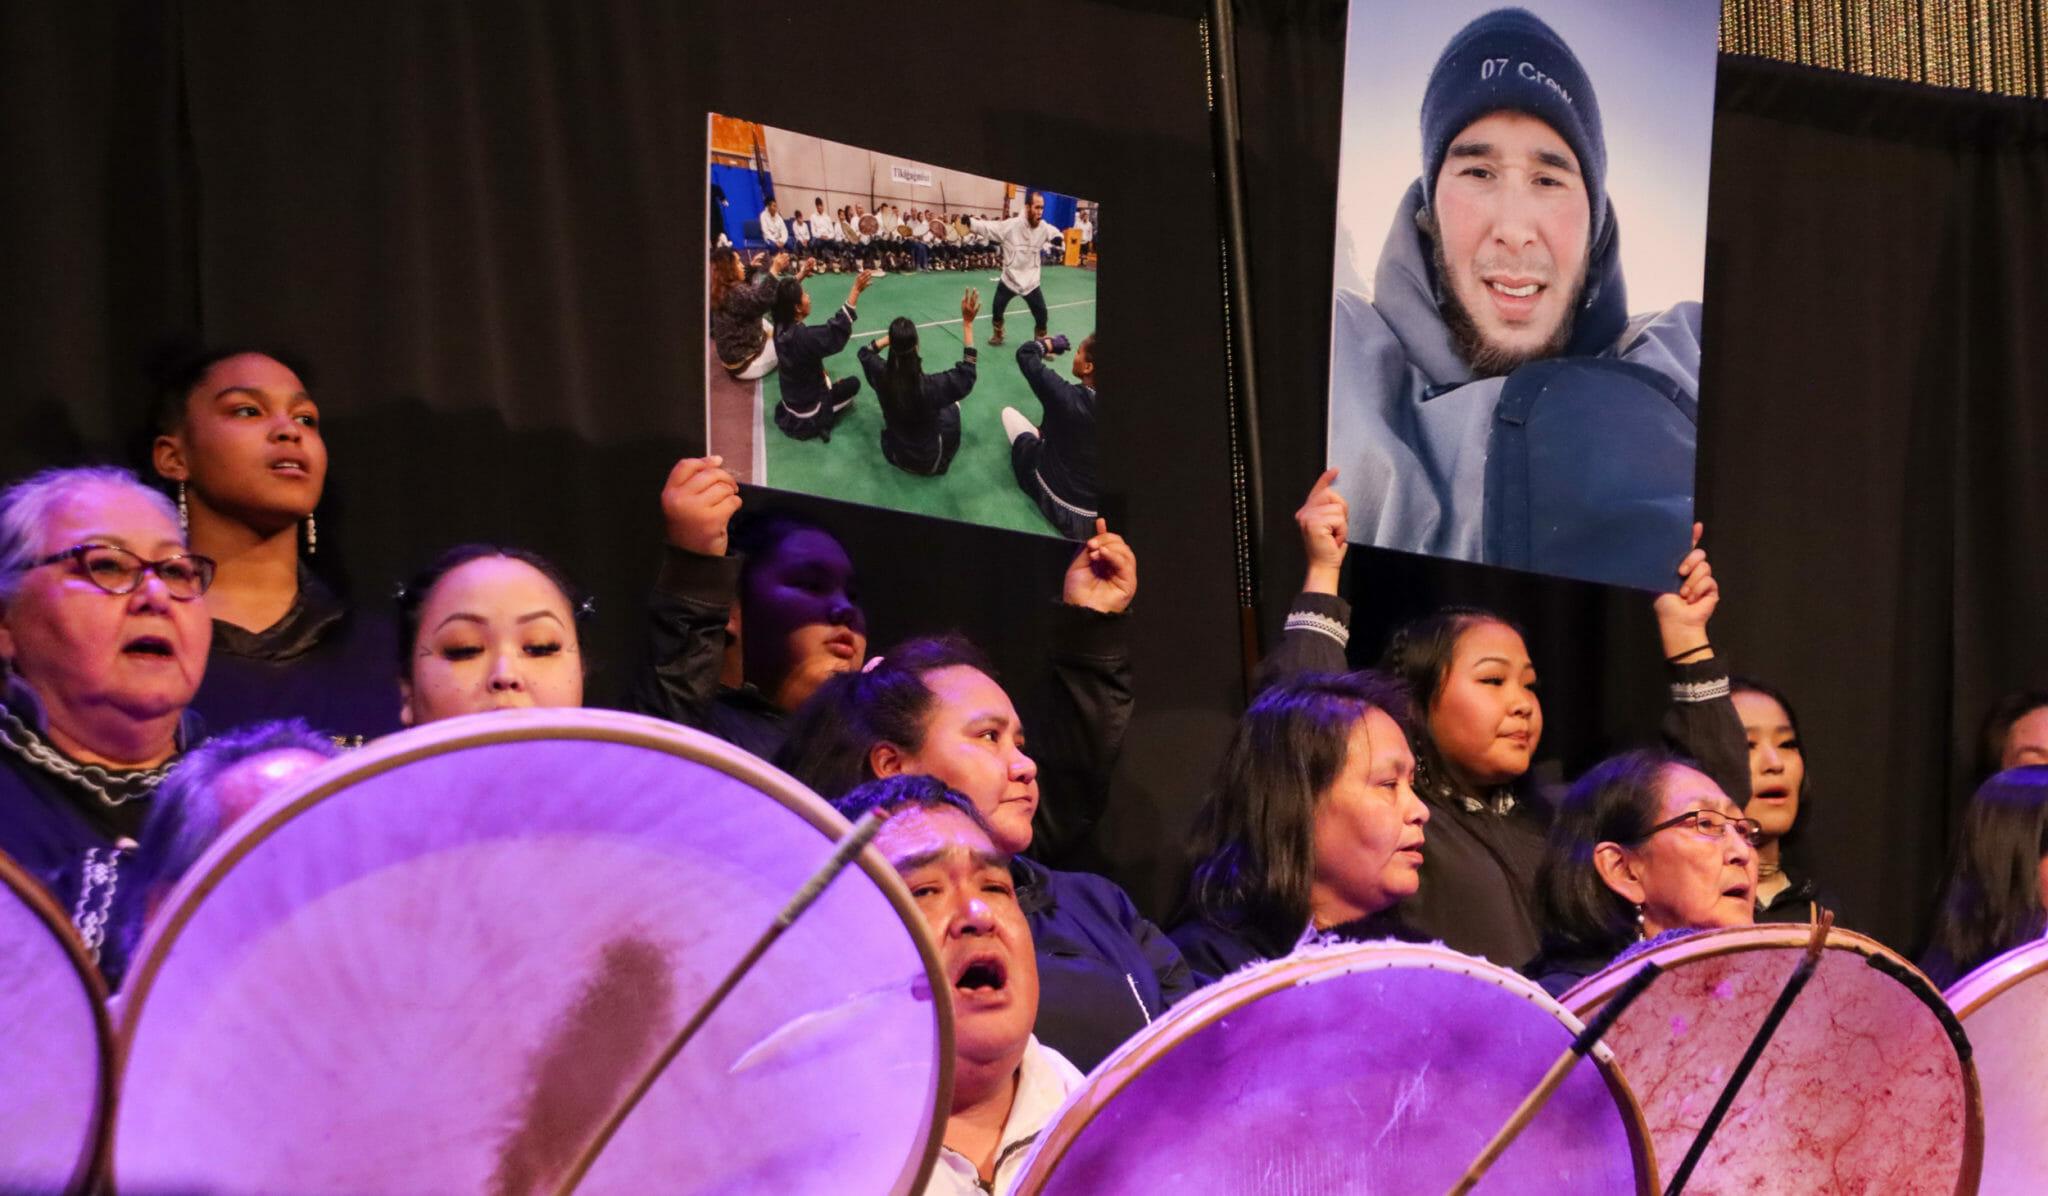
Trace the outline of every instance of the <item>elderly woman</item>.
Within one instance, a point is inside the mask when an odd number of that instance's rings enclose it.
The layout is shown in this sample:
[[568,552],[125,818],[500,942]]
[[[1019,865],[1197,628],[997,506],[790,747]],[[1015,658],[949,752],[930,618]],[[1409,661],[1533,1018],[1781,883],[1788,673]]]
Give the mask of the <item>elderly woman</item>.
[[1555,997],[1635,944],[1672,932],[1751,924],[1758,879],[1756,844],[1762,829],[1704,773],[1674,756],[1658,751],[1635,751],[1602,762],[1570,789],[1554,819],[1536,881],[1542,951],[1524,971]]
[[1929,949],[1919,966],[1944,989],[1999,954],[2041,937],[2048,923],[2048,801],[2048,765],[2029,765],[1998,772],[1977,788],[1968,805],[1936,910]]
[[122,469],[92,468],[43,472],[0,492],[0,659],[7,663],[5,695],[0,697],[0,848],[49,888],[95,957],[105,939],[108,914],[155,787],[198,731],[185,712],[203,678],[212,632],[203,596],[214,575],[213,561],[188,553],[175,510],[165,498]]
[[1396,904],[1418,888],[1428,810],[1413,789],[1415,758],[1399,725],[1409,703],[1400,684],[1377,674],[1364,672],[1333,676],[1311,675],[1284,680],[1262,693],[1240,720],[1193,832],[1194,867],[1186,918],[1171,932],[1192,969],[1219,977],[1251,963],[1287,954],[1307,934],[1331,934],[1347,939],[1410,937],[1391,916]]

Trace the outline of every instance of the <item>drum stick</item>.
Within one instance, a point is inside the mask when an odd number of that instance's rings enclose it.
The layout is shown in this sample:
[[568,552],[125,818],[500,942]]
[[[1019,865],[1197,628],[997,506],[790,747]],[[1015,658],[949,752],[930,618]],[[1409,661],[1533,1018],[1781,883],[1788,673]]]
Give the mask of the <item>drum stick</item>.
[[1539,1112],[1566,1078],[1577,1061],[1591,1051],[1624,1010],[1645,991],[1663,969],[1654,962],[1646,961],[1601,1009],[1550,1068],[1536,1087],[1526,1098],[1449,1192],[1449,1196],[1463,1196],[1471,1190]]
[[884,810],[880,806],[869,810],[841,840],[830,858],[787,903],[779,915],[680,1030],[604,1122],[555,1190],[555,1196],[570,1196],[628,1116],[668,1066],[764,954],[871,841],[888,817]]
[[1665,1196],[1678,1196],[1702,1157],[1708,1143],[1731,1106],[1735,1097],[1793,1003],[1818,966],[1834,919],[1832,911],[1822,910],[1812,926],[1812,933],[1804,954],[1722,1091],[1665,1191]]

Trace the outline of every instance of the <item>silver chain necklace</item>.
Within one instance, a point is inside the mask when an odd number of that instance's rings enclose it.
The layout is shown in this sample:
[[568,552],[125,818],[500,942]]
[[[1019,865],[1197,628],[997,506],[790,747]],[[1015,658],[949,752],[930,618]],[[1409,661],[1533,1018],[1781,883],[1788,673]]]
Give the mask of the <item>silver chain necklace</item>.
[[175,759],[150,769],[113,771],[96,764],[82,764],[54,749],[10,710],[0,705],[0,745],[45,771],[68,780],[91,793],[106,807],[118,807],[131,800],[151,795],[174,763]]

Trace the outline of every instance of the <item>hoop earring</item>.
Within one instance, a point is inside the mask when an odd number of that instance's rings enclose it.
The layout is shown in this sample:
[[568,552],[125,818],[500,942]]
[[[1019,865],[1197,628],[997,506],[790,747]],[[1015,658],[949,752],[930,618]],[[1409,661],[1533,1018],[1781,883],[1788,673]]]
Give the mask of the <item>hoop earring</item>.
[[187,501],[187,488],[185,482],[181,481],[177,483],[176,504],[181,533],[189,535],[189,511]]
[[317,529],[314,515],[309,514],[304,521],[306,551],[308,555],[314,555],[317,551]]

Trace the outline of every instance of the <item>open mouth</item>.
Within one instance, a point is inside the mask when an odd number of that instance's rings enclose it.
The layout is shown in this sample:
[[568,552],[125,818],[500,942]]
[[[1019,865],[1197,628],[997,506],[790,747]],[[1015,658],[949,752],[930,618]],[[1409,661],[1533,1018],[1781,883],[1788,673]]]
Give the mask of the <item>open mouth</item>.
[[1790,794],[1789,788],[1781,785],[1763,788],[1755,791],[1752,795],[1752,800],[1781,800],[1787,798]]
[[1486,284],[1494,293],[1510,298],[1532,298],[1545,288],[1541,283],[1529,282],[1516,284],[1501,280],[1487,280]]
[[308,468],[303,460],[286,458],[274,461],[270,465],[271,472],[294,476],[305,476]]
[[1007,966],[1001,956],[991,953],[974,955],[964,962],[954,980],[954,986],[957,991],[973,994],[996,994],[1005,990],[1007,983]]
[[175,649],[168,639],[158,636],[143,636],[131,640],[123,645],[121,650],[124,655],[169,659],[175,655]]
[[1723,891],[1722,896],[1746,902],[1753,901],[1753,893],[1749,886],[1745,884],[1730,887]]

